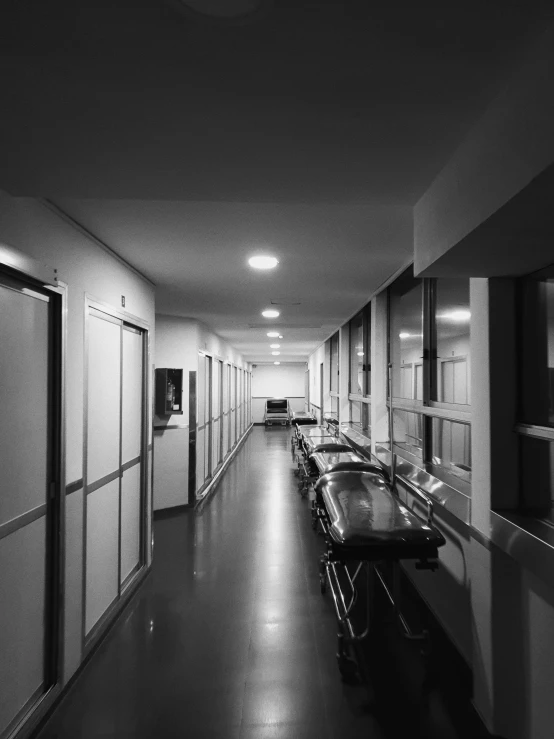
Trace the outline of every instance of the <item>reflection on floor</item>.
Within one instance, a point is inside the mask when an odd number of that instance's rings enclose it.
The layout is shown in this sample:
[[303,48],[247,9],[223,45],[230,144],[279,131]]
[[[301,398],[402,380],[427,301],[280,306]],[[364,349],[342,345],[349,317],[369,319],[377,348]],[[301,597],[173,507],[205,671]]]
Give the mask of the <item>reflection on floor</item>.
[[[290,456],[290,429],[255,427],[216,491],[201,511],[181,512],[156,521],[153,571],[122,619],[118,622],[39,735],[40,739],[160,738],[201,739],[385,739],[400,736],[462,738],[435,694],[420,705],[406,694],[408,710],[403,710],[404,690],[394,690],[394,677],[370,665],[368,684],[343,685],[335,663],[336,624],[330,596],[320,596],[317,564],[323,541],[311,530],[307,501],[299,496]],[[384,681],[378,690],[370,686],[381,676]],[[381,649],[375,660],[387,659],[386,650]],[[394,654],[394,668],[403,670]]]

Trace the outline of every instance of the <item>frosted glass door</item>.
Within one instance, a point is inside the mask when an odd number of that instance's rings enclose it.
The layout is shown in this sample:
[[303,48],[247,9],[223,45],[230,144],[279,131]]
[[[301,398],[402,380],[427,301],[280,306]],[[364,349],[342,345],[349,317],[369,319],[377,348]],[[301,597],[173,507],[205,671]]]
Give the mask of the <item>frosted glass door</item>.
[[204,399],[205,405],[206,432],[205,439],[205,471],[206,479],[210,478],[212,474],[212,436],[213,432],[212,415],[212,382],[211,378],[212,374],[212,358],[206,355],[205,360],[205,395]]
[[230,401],[229,386],[229,364],[223,364],[223,381],[222,385],[223,393],[223,412],[222,423],[223,427],[222,442],[222,456],[225,457],[229,450],[229,405]]
[[86,575],[84,630],[85,637],[93,635],[93,631],[140,569],[146,511],[143,502],[145,452],[144,445],[144,415],[145,377],[144,358],[145,332],[100,309],[89,307],[87,333],[86,499],[85,515],[86,535],[85,565]]
[[50,339],[51,322],[60,318],[53,311],[51,299],[45,294],[0,274],[0,609],[0,735],[46,690],[45,659],[48,652],[48,616],[52,601],[47,585],[47,564],[53,557],[47,535],[47,519],[50,514],[48,496],[49,483],[52,478],[52,457],[48,447],[49,427],[49,402],[53,401],[53,383],[48,380],[51,370]]
[[220,407],[221,400],[220,385],[221,376],[220,374],[221,362],[218,360],[213,360],[212,371],[212,471],[216,469],[220,461],[220,418],[221,414]]
[[106,610],[119,595],[119,513],[121,362],[121,323],[92,311],[88,317],[87,473],[86,530],[86,589],[85,634],[89,632]]
[[197,489],[201,488],[204,483],[206,475],[205,472],[205,444],[206,432],[205,425],[206,421],[205,412],[205,366],[206,358],[202,353],[198,358],[197,387],[197,420],[196,453],[196,465]]

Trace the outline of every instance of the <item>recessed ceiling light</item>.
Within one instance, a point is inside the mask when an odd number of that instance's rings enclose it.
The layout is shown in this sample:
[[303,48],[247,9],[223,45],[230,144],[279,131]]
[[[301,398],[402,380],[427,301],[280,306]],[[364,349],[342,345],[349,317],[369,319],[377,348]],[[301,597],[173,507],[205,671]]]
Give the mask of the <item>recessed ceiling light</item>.
[[364,354],[363,351],[359,351],[361,352],[357,352],[357,356],[362,357],[363,357]]
[[271,343],[270,348],[274,349],[278,349],[280,348],[280,344],[272,344]]
[[280,355],[280,352],[278,351],[273,351],[272,354],[273,355],[275,356]]
[[399,333],[399,338],[401,339],[405,339],[410,337],[410,334],[406,332],[403,332]]
[[283,335],[278,335],[278,337],[279,339],[283,339]]
[[249,258],[248,263],[250,266],[256,269],[266,270],[275,268],[279,262],[275,257],[263,255],[257,255]]
[[280,361],[276,361],[275,360],[274,365],[280,365]]
[[279,334],[278,332],[268,332],[267,335],[268,337],[273,338],[282,338]]
[[280,314],[279,311],[268,309],[269,310],[265,310],[262,312],[262,316],[266,318],[274,318],[279,317]]

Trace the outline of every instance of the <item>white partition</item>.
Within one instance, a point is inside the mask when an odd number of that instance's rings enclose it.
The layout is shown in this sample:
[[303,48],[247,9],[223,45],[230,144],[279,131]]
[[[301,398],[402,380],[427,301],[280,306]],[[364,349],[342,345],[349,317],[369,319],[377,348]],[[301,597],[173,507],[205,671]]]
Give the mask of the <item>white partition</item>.
[[86,573],[86,615],[85,630],[87,634],[119,594],[118,571],[119,539],[119,478],[117,478],[87,496]]
[[141,497],[141,466],[137,464],[124,471],[121,483],[121,555],[120,582],[123,583],[133,570],[138,567],[140,558]]
[[48,325],[49,303],[41,297],[35,298],[0,285],[0,471],[0,525],[46,502],[48,395]]
[[45,590],[46,516],[39,519],[19,529],[10,535],[0,540],[0,684],[2,691],[0,699],[0,734],[43,684],[44,659],[45,655],[44,645]]
[[88,412],[87,435],[87,484],[89,485],[120,468],[120,394],[121,372],[121,325],[92,313],[88,316],[88,393],[87,404]]

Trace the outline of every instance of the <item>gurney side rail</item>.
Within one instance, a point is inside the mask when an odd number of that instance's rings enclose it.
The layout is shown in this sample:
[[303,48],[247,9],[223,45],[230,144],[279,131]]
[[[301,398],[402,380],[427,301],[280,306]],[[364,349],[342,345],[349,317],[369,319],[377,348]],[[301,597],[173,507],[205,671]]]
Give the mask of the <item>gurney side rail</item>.
[[[433,526],[434,507],[434,503],[431,498],[412,482],[403,477],[396,476],[395,481],[395,487],[399,484],[406,487],[413,495],[421,500],[427,506],[427,523],[429,526]],[[398,494],[397,489],[396,492]]]

